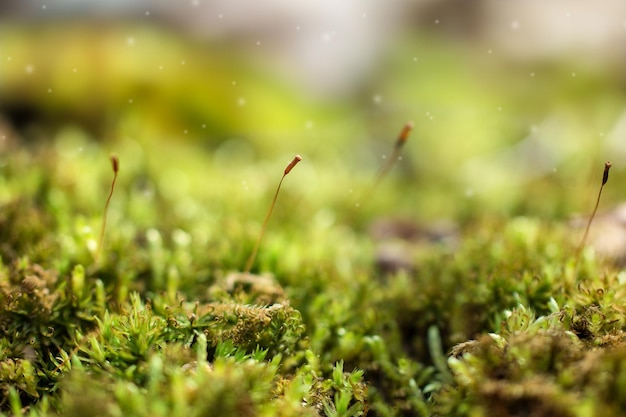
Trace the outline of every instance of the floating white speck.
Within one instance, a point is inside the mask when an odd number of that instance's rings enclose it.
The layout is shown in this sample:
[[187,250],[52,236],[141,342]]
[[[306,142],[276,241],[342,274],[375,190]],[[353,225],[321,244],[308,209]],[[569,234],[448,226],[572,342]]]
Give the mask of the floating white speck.
[[25,72],[29,74],[33,73],[34,71],[34,66],[29,64],[25,68]]
[[181,65],[185,65],[187,63],[184,61],[185,60],[181,61]]
[[205,129],[206,128],[206,124],[202,124],[202,128]]
[[382,102],[382,96],[377,94],[378,95],[374,95],[373,100],[374,103],[378,104]]
[[308,129],[312,129],[314,127],[314,123],[310,120],[305,122],[305,128]]
[[47,7],[44,3],[42,6],[43,11],[44,9],[45,11]]
[[515,20],[511,22],[510,26],[512,30],[518,30],[520,27],[520,23],[517,21]]
[[131,105],[133,103],[133,99],[129,99],[128,101]]
[[126,44],[129,46],[134,46],[135,44],[135,38],[131,36],[129,36],[126,40]]
[[246,105],[247,104],[247,100],[243,97],[241,97],[237,100],[237,104],[242,107]]

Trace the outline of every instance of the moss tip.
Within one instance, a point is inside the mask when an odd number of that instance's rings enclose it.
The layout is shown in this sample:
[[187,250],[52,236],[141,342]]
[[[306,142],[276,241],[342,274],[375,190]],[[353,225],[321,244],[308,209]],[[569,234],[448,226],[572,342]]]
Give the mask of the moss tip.
[[111,159],[113,171],[116,173],[119,171],[119,158],[116,156],[118,155],[111,155],[110,159]]
[[404,144],[408,138],[410,134],[414,127],[414,126],[413,122],[409,121],[404,126],[398,138],[397,144],[400,145]]
[[609,171],[612,166],[612,164],[610,161],[606,161],[608,162],[605,162],[604,170],[603,174],[602,185],[603,186],[607,183],[609,175]]
[[295,156],[292,161],[288,164],[284,171],[284,175],[287,175],[302,159],[303,158],[299,155],[295,155]]

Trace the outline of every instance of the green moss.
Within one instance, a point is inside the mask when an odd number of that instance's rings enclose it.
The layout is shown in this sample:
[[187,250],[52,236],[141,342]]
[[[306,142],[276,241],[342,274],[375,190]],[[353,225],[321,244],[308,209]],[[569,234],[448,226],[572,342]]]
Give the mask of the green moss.
[[[525,215],[495,217],[489,195],[471,201],[454,190],[462,185],[450,174],[414,180],[450,167],[438,161],[448,150],[434,147],[442,134],[428,128],[420,151],[406,149],[417,166],[407,167],[361,203],[355,196],[371,182],[373,165],[350,160],[342,150],[368,147],[349,138],[327,148],[303,143],[308,154],[286,182],[251,274],[239,272],[252,249],[284,163],[247,124],[252,139],[227,139],[237,128],[217,116],[226,110],[211,107],[210,112],[219,128],[218,141],[201,146],[191,141],[147,140],[153,136],[96,142],[77,128],[62,129],[48,143],[10,148],[14,153],[0,167],[0,412],[15,415],[196,416],[207,415],[270,416],[449,416],[581,416],[625,414],[626,284],[624,272],[607,260],[597,259],[591,247],[575,262],[574,232],[565,222],[532,216],[532,206],[555,206],[559,215],[574,211],[565,178],[538,178],[542,202],[520,201],[516,190],[501,204]],[[366,229],[379,216],[406,216],[410,225],[420,220],[422,208],[462,218],[450,239],[403,241],[400,256],[408,268],[389,273],[376,264],[378,242]],[[173,130],[202,119],[200,92],[186,102],[195,83],[184,79],[185,90],[169,84],[156,96],[182,103],[173,121],[159,120]],[[120,176],[110,209],[103,247],[97,248],[101,216],[111,178],[107,156],[113,148],[120,157]],[[133,131],[133,115],[128,113],[115,129]],[[353,137],[356,123],[340,127],[336,136]],[[280,125],[280,111],[273,110],[269,126]],[[447,125],[450,133],[466,132],[467,126]],[[304,109],[292,109],[288,120],[298,120]],[[104,107],[114,106],[120,99],[113,92]],[[264,113],[257,108],[248,120],[258,121]],[[434,103],[439,95],[430,83],[428,92]],[[441,103],[458,101],[451,90]],[[468,88],[464,77],[451,85]],[[495,144],[484,142],[481,150],[495,149]],[[481,111],[502,100],[491,98]],[[146,115],[162,113],[143,106]],[[473,122],[471,131],[485,130]],[[514,139],[510,130],[503,143]]]
[[[621,275],[598,272],[601,266],[586,254],[576,275],[566,226],[524,217],[507,220],[474,222],[461,230],[456,246],[421,246],[415,257],[415,269],[390,275],[381,273],[370,260],[372,248],[365,235],[338,228],[325,237],[318,232],[314,245],[306,245],[307,238],[293,234],[292,262],[273,261],[274,274],[253,275],[233,272],[229,265],[243,261],[246,256],[228,254],[237,239],[253,241],[238,232],[203,236],[181,219],[145,231],[113,215],[102,262],[95,266],[89,241],[94,235],[77,228],[85,219],[56,221],[49,205],[27,205],[25,211],[13,202],[4,208],[12,216],[40,219],[25,229],[8,222],[2,227],[14,253],[6,251],[0,279],[0,313],[2,357],[0,361],[0,386],[6,399],[0,406],[5,413],[22,409],[35,415],[85,415],[97,410],[101,415],[382,415],[486,415],[496,410],[499,415],[578,415],[595,412],[620,413],[623,403],[615,394],[622,385],[624,286]],[[44,202],[56,195],[55,205],[72,206],[58,194],[61,184],[35,188]],[[47,254],[60,257],[45,267],[27,257]],[[27,242],[53,242],[35,245],[43,252],[32,252]],[[312,251],[319,263],[314,266],[304,256]],[[116,203],[123,207],[130,197],[122,194]],[[316,245],[332,245],[338,253],[334,254]],[[49,230],[60,232],[58,242],[50,238]]]

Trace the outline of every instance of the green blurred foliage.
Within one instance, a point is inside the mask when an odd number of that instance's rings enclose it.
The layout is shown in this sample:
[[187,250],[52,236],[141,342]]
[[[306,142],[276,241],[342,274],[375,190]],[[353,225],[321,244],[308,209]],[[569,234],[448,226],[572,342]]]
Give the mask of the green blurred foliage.
[[[282,79],[272,64],[272,56],[217,42],[201,42],[147,23],[69,22],[62,24],[4,24],[0,31],[3,42],[0,85],[0,107],[21,117],[21,135],[47,141],[56,136],[74,150],[84,140],[96,139],[111,149],[120,147],[119,142],[138,143],[144,155],[128,157],[144,159],[152,148],[178,144],[182,141],[199,141],[214,159],[201,161],[225,172],[224,184],[242,183],[238,173],[257,160],[299,153],[314,162],[306,182],[312,198],[346,206],[344,196],[364,188],[385,154],[390,154],[390,142],[407,120],[414,120],[416,128],[396,175],[399,181],[380,200],[394,199],[396,211],[410,217],[418,205],[421,218],[429,220],[437,216],[470,217],[486,211],[501,213],[534,213],[558,217],[586,209],[590,181],[603,160],[620,158],[609,137],[626,104],[621,91],[623,80],[617,68],[587,65],[575,58],[524,63],[512,62],[480,43],[459,42],[421,32],[407,34],[384,54],[368,77],[357,83],[357,94],[325,98]],[[621,168],[617,164],[612,175],[621,178]]]

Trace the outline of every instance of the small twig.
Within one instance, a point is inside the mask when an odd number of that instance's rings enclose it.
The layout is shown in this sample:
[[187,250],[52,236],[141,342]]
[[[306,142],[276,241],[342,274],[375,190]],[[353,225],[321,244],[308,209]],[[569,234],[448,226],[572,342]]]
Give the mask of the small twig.
[[275,193],[273,199],[262,226],[262,228],[255,245],[253,251],[247,261],[244,271],[247,275],[251,269],[257,254],[261,241],[266,229],[268,222],[273,210],[276,203],[279,192],[283,181],[285,177],[302,159],[301,155],[296,155],[290,163],[286,167],[277,188]]
[[612,165],[611,162],[607,161],[604,166],[602,181],[597,197],[595,205],[592,213],[587,223],[583,237],[577,249],[575,260],[575,270],[578,271],[578,266],[582,252],[586,244],[586,242],[590,228],[590,227],[595,216],[598,208],[602,192],[604,186],[607,182],[609,177],[609,171]]
[[104,238],[105,231],[106,227],[107,216],[108,210],[110,203],[114,190],[117,178],[119,169],[119,160],[117,156],[113,155],[110,158],[112,163],[112,167],[114,174],[110,189],[109,195],[108,195],[103,213],[101,229],[99,239],[99,241],[95,258],[96,263],[98,262],[102,249]]

